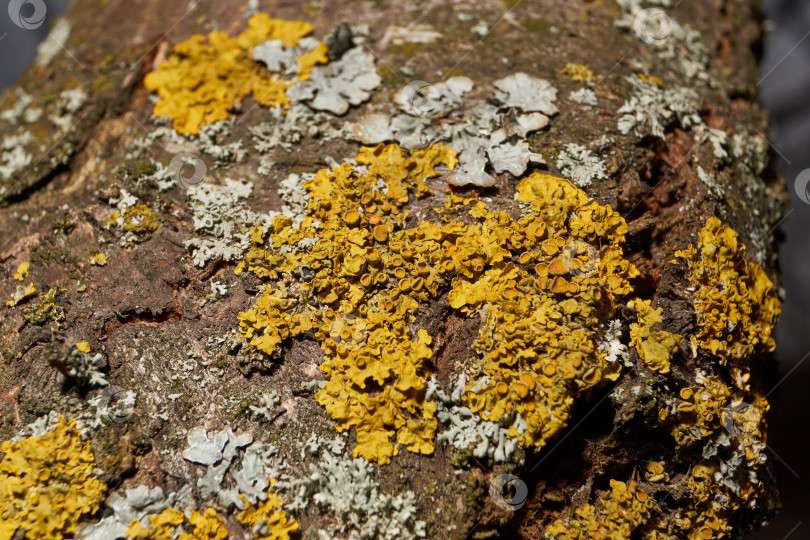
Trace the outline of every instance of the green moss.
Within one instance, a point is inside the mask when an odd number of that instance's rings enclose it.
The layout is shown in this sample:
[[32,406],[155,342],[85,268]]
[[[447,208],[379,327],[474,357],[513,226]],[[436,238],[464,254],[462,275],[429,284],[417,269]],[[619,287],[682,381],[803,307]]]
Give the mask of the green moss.
[[64,318],[64,311],[59,304],[55,301],[61,293],[65,292],[66,289],[55,287],[40,295],[36,304],[27,307],[22,311],[22,315],[26,322],[36,325],[40,324],[50,319],[52,329],[56,332],[59,328],[59,321]]
[[156,173],[157,168],[155,163],[148,159],[143,159],[127,167],[127,173],[131,178],[136,179]]
[[64,219],[60,219],[53,223],[53,228],[56,233],[60,231],[65,233],[66,235],[72,232],[76,225],[74,222]]
[[415,54],[423,48],[424,44],[422,43],[407,42],[397,45],[392,45],[389,50],[394,54],[400,54],[404,56],[411,56]]
[[536,18],[527,18],[522,22],[522,26],[529,32],[534,33],[543,33],[548,32],[550,27],[550,23],[542,19]]
[[113,82],[111,78],[104,74],[100,74],[92,81],[91,88],[94,94],[99,95],[107,93],[113,86]]
[[[403,73],[394,69],[387,65],[381,65],[378,70],[381,77],[383,85],[392,89],[397,89],[403,86],[409,82],[410,78],[406,77]],[[303,172],[310,172],[310,170],[302,171]]]

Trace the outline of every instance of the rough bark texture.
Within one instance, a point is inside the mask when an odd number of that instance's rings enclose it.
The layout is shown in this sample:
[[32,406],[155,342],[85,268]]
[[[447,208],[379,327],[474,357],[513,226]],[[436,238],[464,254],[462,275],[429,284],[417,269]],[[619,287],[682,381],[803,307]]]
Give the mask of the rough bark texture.
[[[247,2],[201,0],[190,12],[186,2],[73,0],[65,16],[72,26],[64,48],[46,65],[33,66],[0,100],[0,111],[14,109],[23,90],[44,113],[37,121],[0,118],[0,137],[29,133],[31,161],[0,181],[0,297],[5,302],[20,284],[33,283],[40,294],[61,287],[51,311],[38,318],[30,307],[49,308],[41,295],[0,310],[0,440],[12,439],[21,429],[53,411],[69,419],[94,410],[87,402],[104,390],[84,387],[58,369],[77,342],[88,341],[92,354],[103,353],[108,383],[138,396],[131,417],[86,430],[108,495],[141,485],[161,487],[167,494],[190,484],[198,509],[210,505],[195,488],[203,468],[181,458],[190,429],[249,431],[256,441],[272,442],[287,465],[284,474],[306,476],[319,457],[301,451],[312,434],[331,440],[335,424],[307,387],[324,355],[315,339],[306,335],[285,341],[279,358],[267,358],[238,337],[237,314],[249,309],[263,282],[247,273],[234,276],[235,262],[214,261],[196,268],[184,243],[192,234],[192,214],[183,185],[164,191],[136,181],[155,161],[167,165],[178,151],[200,154],[208,164],[208,182],[245,177],[255,186],[247,205],[257,213],[281,209],[278,184],[290,174],[314,172],[358,153],[357,141],[305,136],[288,151],[278,147],[261,156],[251,143],[249,128],[273,117],[248,97],[234,125],[215,142],[220,146],[243,140],[246,153],[237,160],[207,157],[193,136],[180,145],[153,143],[139,159],[129,157],[135,141],[157,128],[144,78],[180,42],[195,34],[221,29],[233,35],[246,28]],[[472,99],[488,99],[492,82],[519,71],[548,80],[558,89],[557,108],[547,127],[528,136],[531,149],[546,159],[533,170],[563,177],[557,159],[570,143],[582,144],[600,157],[607,174],[584,188],[590,198],[615,209],[629,224],[624,256],[640,270],[632,297],[652,300],[664,315],[660,329],[686,336],[665,375],[646,368],[630,347],[631,368],[578,399],[566,428],[539,450],[520,449],[510,463],[494,463],[438,443],[432,456],[404,450],[373,473],[382,494],[415,493],[416,508],[430,538],[542,537],[549,525],[589,503],[603,508],[613,480],[638,484],[655,502],[646,519],[634,523],[634,535],[648,538],[696,505],[687,483],[691,473],[706,458],[702,445],[677,449],[672,435],[655,421],[681,388],[699,385],[697,374],[716,375],[733,387],[731,368],[704,350],[694,355],[688,339],[699,331],[685,263],[671,264],[676,251],[695,243],[709,216],[718,216],[749,247],[747,256],[776,281],[772,232],[786,201],[783,185],[770,167],[758,167],[750,151],[736,156],[730,141],[739,134],[743,150],[766,132],[766,119],[756,102],[756,64],[761,38],[758,2],[742,0],[685,0],[666,10],[670,18],[697,31],[706,62],[693,58],[695,47],[673,36],[674,58],[615,23],[625,9],[610,2],[539,0],[532,2],[370,2],[301,4],[287,1],[260,2],[260,8],[277,18],[310,21],[321,40],[341,22],[370,25],[365,47],[374,53],[383,82],[369,101],[330,121],[337,128],[372,110],[393,113],[392,94],[413,79],[434,82],[459,74],[476,81]],[[638,91],[627,81],[641,73],[659,78],[663,89],[693,88],[704,128],[721,130],[729,140],[715,144],[675,117],[662,119],[663,139],[642,128],[621,134],[618,109]],[[412,328],[427,328],[433,339],[431,367],[444,383],[456,364],[469,360],[481,323],[449,308],[446,289],[420,313]],[[730,530],[712,534],[737,537],[768,520],[777,507],[777,492],[764,465],[758,469],[759,493],[732,510],[722,485],[709,485],[709,500]],[[124,248],[121,230],[106,225],[122,187],[154,211],[160,227]],[[484,191],[458,187],[459,195],[487,197],[488,205],[516,214],[515,187],[520,179],[501,172]],[[491,479],[511,472],[529,487],[528,500],[512,511],[496,504],[490,492]],[[586,64],[595,75],[596,106],[579,105],[568,96],[585,85],[560,71],[569,63]],[[299,521],[302,538],[317,538],[317,530],[339,520],[317,505],[287,514]],[[428,43],[382,41],[388,30],[416,22],[429,25],[442,36]],[[250,414],[249,406],[272,389],[279,393],[278,417],[271,423]],[[752,376],[742,401],[759,394],[756,375],[773,363],[765,349],[744,360]],[[413,203],[412,213],[443,204],[446,172],[428,182],[436,195]],[[75,112],[65,112],[59,93],[81,87],[89,97]],[[250,536],[231,511],[219,511],[233,537]],[[646,468],[649,461],[664,461],[669,481],[651,481]],[[11,278],[22,262],[30,261],[30,276],[22,283]],[[616,314],[626,329],[636,316],[625,303]],[[47,117],[68,114],[68,128],[62,131]],[[212,294],[212,279],[228,283],[227,295]],[[698,74],[684,73],[684,56],[701,66]],[[263,157],[275,162],[268,175],[256,172]],[[106,266],[91,265],[90,256],[106,253]],[[470,31],[481,20],[488,24],[483,36]],[[104,509],[82,521],[97,522]],[[723,431],[718,418],[710,430]]]

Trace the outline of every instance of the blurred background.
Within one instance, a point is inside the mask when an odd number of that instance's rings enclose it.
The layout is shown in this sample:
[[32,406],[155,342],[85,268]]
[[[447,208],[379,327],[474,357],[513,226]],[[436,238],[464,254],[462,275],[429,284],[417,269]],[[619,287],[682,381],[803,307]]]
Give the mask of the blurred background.
[[[767,528],[749,535],[751,540],[810,539],[810,489],[802,483],[810,479],[810,462],[807,449],[810,442],[807,414],[810,410],[810,349],[810,207],[797,196],[794,183],[801,172],[810,169],[810,2],[806,0],[764,0],[767,34],[760,72],[761,103],[770,111],[772,119],[771,145],[781,171],[790,189],[792,205],[776,234],[781,238],[780,250],[783,285],[787,295],[777,330],[779,370],[767,384],[773,390],[769,397],[772,406],[769,418],[769,454],[782,494],[783,510]],[[16,26],[4,13],[0,13],[0,90],[12,85],[36,56],[36,45],[47,37],[49,25],[47,21],[36,29],[28,30]],[[48,16],[57,15],[63,11],[69,0],[45,0]]]
[[810,3],[806,0],[764,0],[767,32],[764,55],[760,68],[760,101],[770,113],[772,133],[770,140],[780,170],[790,190],[791,208],[781,224],[780,262],[783,286],[787,295],[776,331],[777,353],[780,361],[779,372],[766,388],[775,388],[769,396],[771,406],[768,435],[769,456],[782,494],[783,510],[772,522],[770,527],[748,536],[755,540],[786,539],[797,540],[810,538],[810,490],[803,482],[810,480],[810,462],[807,449],[810,442],[807,418],[810,407],[810,279],[810,206],[799,198],[794,184],[801,172],[810,168]]

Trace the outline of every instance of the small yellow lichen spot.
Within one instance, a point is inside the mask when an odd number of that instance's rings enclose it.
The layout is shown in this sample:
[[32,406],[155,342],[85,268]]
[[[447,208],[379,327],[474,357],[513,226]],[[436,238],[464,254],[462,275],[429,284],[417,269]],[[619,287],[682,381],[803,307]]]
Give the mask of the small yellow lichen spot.
[[25,300],[34,296],[37,294],[37,290],[33,284],[29,284],[26,286],[18,285],[16,289],[11,298],[6,304],[7,307],[13,307],[17,305]]
[[298,80],[301,81],[309,80],[311,75],[312,68],[318,64],[324,64],[328,62],[328,51],[327,47],[324,43],[320,43],[318,46],[303,54],[298,59]]
[[148,516],[149,526],[145,527],[139,520],[131,520],[129,527],[125,533],[127,537],[136,540],[172,540],[174,537],[174,530],[184,523],[184,513],[173,508],[168,508],[157,514]]
[[[233,37],[222,31],[193,36],[188,40],[176,45],[171,56],[161,64],[158,70],[147,74],[144,83],[150,89],[158,92],[160,99],[155,106],[154,115],[172,117],[174,127],[179,133],[197,134],[201,126],[228,118],[235,104],[239,104],[251,93],[259,104],[266,106],[276,105],[289,106],[286,91],[293,81],[282,80],[279,74],[268,74],[266,67],[252,58],[252,49],[265,40],[281,40],[286,47],[295,47],[300,39],[312,31],[312,25],[302,21],[287,21],[270,18],[265,12],[250,17],[246,31]],[[322,44],[299,58],[299,80],[307,80],[314,64],[326,62],[326,46]]]
[[197,511],[192,512],[188,520],[191,525],[195,527],[191,534],[183,532],[178,535],[178,540],[224,540],[229,536],[220,516],[214,508],[207,508],[202,514]]
[[663,81],[659,77],[651,75],[646,75],[642,73],[637,73],[637,76],[644,82],[648,84],[652,84],[653,83],[659,86],[659,87],[663,87],[664,85]]
[[237,518],[240,523],[250,526],[257,540],[289,540],[290,533],[299,529],[299,523],[295,520],[289,520],[283,507],[283,502],[276,493],[269,490],[276,482],[271,480],[266,499],[258,502],[254,507],[242,494],[240,496],[245,505],[245,509],[238,513]]
[[666,472],[665,465],[666,465],[664,461],[650,461],[646,467],[645,476],[650,483],[664,483],[668,482],[670,478],[668,473]]
[[86,353],[90,353],[91,347],[90,349],[90,344],[86,341],[80,341],[82,342],[77,342],[75,346],[80,351]]
[[769,352],[774,350],[775,342],[772,335],[774,324],[781,310],[781,305],[771,281],[760,266],[747,260],[745,256],[746,250],[734,230],[712,216],[700,233],[697,249],[692,246],[675,254],[677,258],[686,260],[690,268],[689,281],[695,290],[692,294],[700,328],[697,338],[699,346],[724,360],[739,364],[758,351]]
[[626,483],[610,479],[611,490],[601,495],[596,505],[587,504],[575,510],[575,514],[566,520],[559,519],[547,527],[546,534],[557,540],[573,540],[591,538],[618,540],[629,538],[634,529],[646,521],[654,504],[652,498],[634,482]]
[[591,69],[587,65],[572,63],[567,63],[565,67],[559,72],[562,74],[569,75],[573,81],[584,82],[588,83],[596,80]]
[[683,336],[665,331],[653,331],[652,326],[663,321],[661,317],[662,308],[653,309],[650,300],[635,299],[628,302],[628,306],[638,313],[638,322],[630,324],[630,345],[636,349],[641,360],[651,369],[663,373],[668,373],[670,369],[670,359],[683,341]]
[[61,417],[53,430],[38,437],[23,438],[18,442],[4,441],[0,447],[4,457],[0,464],[0,538],[12,538],[18,529],[22,529],[26,537],[48,540],[58,540],[75,533],[80,519],[96,512],[104,497],[106,486],[92,476],[95,468],[94,456],[89,443],[82,443],[80,434],[75,428],[75,420],[67,422]]
[[13,274],[13,279],[20,282],[27,278],[29,273],[29,262],[22,262],[18,267],[14,275]]
[[107,255],[101,252],[91,256],[90,261],[92,265],[103,266],[107,265]]
[[150,238],[152,234],[159,228],[160,222],[157,213],[146,204],[140,203],[127,207],[123,212],[117,211],[110,215],[106,222],[106,227],[120,227],[124,232],[128,233],[125,239],[125,246],[128,247],[137,242],[141,242]]

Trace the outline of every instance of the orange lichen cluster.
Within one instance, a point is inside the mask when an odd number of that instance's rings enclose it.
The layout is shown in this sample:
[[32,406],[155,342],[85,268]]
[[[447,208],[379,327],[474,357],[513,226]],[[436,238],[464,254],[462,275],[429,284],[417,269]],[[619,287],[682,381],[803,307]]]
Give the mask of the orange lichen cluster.
[[760,266],[745,259],[745,245],[740,242],[736,232],[712,216],[700,233],[697,249],[691,245],[688,249],[676,252],[676,257],[687,260],[690,270],[689,280],[694,289],[693,296],[701,332],[694,338],[695,344],[724,360],[739,364],[751,357],[755,352],[774,351],[775,344],[772,334],[775,321],[782,309],[771,281]]
[[650,300],[635,299],[628,302],[628,306],[637,312],[638,322],[630,324],[630,345],[636,349],[642,362],[651,369],[663,373],[668,373],[670,369],[670,359],[678,349],[678,345],[684,341],[682,336],[661,330],[653,331],[651,327],[664,321],[661,317],[662,308],[653,309]]
[[[504,212],[488,212],[481,203],[470,213],[484,222],[474,234],[465,236],[464,241],[475,246],[482,259],[455,276],[449,296],[451,306],[469,314],[484,307],[485,323],[480,336],[473,347],[483,358],[464,398],[467,405],[484,419],[497,422],[519,413],[525,426],[512,425],[508,430],[525,447],[539,447],[565,427],[576,397],[607,379],[615,380],[621,365],[606,360],[606,353],[598,349],[598,326],[615,314],[618,297],[632,292],[628,281],[639,273],[623,256],[622,247],[627,229],[624,219],[610,208],[588,200],[587,195],[567,180],[533,173],[518,185],[519,201],[531,205],[526,216],[516,221]],[[449,257],[476,262],[462,251],[449,250]]]
[[48,540],[56,540],[75,533],[80,519],[96,512],[104,497],[106,486],[98,480],[91,477],[95,469],[94,456],[89,443],[82,443],[80,434],[75,428],[75,419],[67,423],[61,416],[58,423],[50,432],[38,437],[22,438],[17,444],[6,440],[0,447],[4,457],[0,464],[0,538],[11,539],[20,528],[26,537]]
[[[136,540],[221,540],[230,536],[218,512],[212,508],[207,508],[202,512],[194,511],[186,518],[182,511],[172,508],[168,508],[159,513],[148,516],[149,526],[144,526],[139,520],[133,520],[126,532],[127,537]],[[259,540],[289,540],[289,533],[300,528],[296,520],[290,521],[282,507],[283,503],[277,494],[268,490],[265,499],[253,505],[241,495],[245,508],[236,516],[239,522],[250,527],[253,537]],[[275,482],[271,480],[270,489]],[[186,533],[185,529],[192,531]]]
[[[196,134],[201,126],[228,118],[231,110],[251,93],[259,104],[266,106],[277,105],[290,106],[285,92],[294,82],[281,79],[278,74],[268,74],[266,67],[253,59],[252,49],[261,42],[268,40],[282,40],[284,47],[295,47],[300,39],[312,31],[312,25],[302,21],[288,21],[271,18],[264,12],[250,17],[246,31],[231,38],[224,31],[210,33],[206,36],[196,35],[174,47],[173,54],[154,71],[147,75],[144,82],[147,87],[158,92],[160,99],[155,106],[154,115],[172,117],[174,127],[179,133]],[[298,80],[307,80],[314,64],[327,62],[326,46],[323,44],[299,57]]]
[[[440,226],[425,222],[413,229],[402,229],[407,214],[399,208],[409,200],[409,191],[428,194],[424,179],[437,174],[434,168],[440,164],[455,167],[455,153],[441,144],[406,154],[396,145],[362,148],[357,161],[368,166],[368,173],[362,174],[347,164],[320,172],[304,186],[311,195],[305,220],[295,229],[288,218],[276,217],[269,248],[265,247],[261,231],[253,235],[254,247],[236,269],[237,273],[248,269],[261,277],[276,279],[283,274],[301,277],[294,289],[280,282],[276,288],[268,285],[252,309],[238,315],[243,333],[259,349],[272,355],[284,339],[314,329],[326,356],[321,368],[326,374],[326,384],[316,397],[335,420],[339,432],[355,427],[359,441],[354,455],[387,464],[398,449],[390,440],[395,434],[398,442],[415,452],[432,453],[436,427],[435,404],[424,399],[431,339],[424,329],[413,340],[407,323],[411,321],[421,301],[436,295],[443,276],[455,269],[441,251],[443,232]],[[380,178],[386,183],[384,193],[378,183]],[[314,241],[314,245],[306,249],[298,246]]]
[[[680,451],[689,447],[700,448],[704,456],[691,470],[684,483],[690,494],[690,508],[666,521],[658,520],[654,529],[660,534],[644,538],[688,538],[696,540],[727,538],[731,530],[727,520],[734,511],[745,505],[751,505],[764,493],[765,487],[756,475],[764,461],[765,435],[764,415],[770,407],[763,396],[753,396],[752,403],[746,403],[737,397],[742,392],[724,384],[718,376],[704,378],[697,386],[681,388],[675,408],[660,410],[659,417],[661,424],[670,429]],[[724,457],[707,457],[721,450],[725,452]],[[742,467],[741,473],[731,476],[730,470]],[[708,445],[714,445],[715,449],[706,454]]]
[[[107,228],[118,227],[122,229],[127,235],[125,239],[125,246],[129,246],[137,242],[141,242],[150,238],[152,234],[159,228],[160,222],[156,212],[150,208],[147,204],[142,203],[138,203],[123,210],[112,213],[106,222]],[[104,264],[106,264],[106,256],[104,256]]]
[[595,81],[596,79],[591,69],[586,65],[574,63],[567,63],[565,67],[560,72],[560,74],[569,75],[573,81],[590,83]]
[[556,521],[546,529],[546,534],[557,540],[600,539],[621,540],[631,538],[631,532],[646,520],[654,504],[651,498],[633,482],[627,483],[610,479],[611,490],[601,495],[596,506],[587,504],[575,510],[575,515],[569,519]]
[[671,425],[671,433],[680,446],[690,446],[697,442],[704,441],[721,426],[721,413],[730,401],[732,390],[717,377],[713,376],[707,378],[698,386],[682,388],[679,393],[679,398],[674,411],[668,408],[662,408],[659,412],[659,423]]
[[[276,493],[268,490],[266,499],[258,502],[255,506],[250,503],[241,495],[242,500],[245,504],[245,509],[238,514],[237,518],[241,524],[250,526],[255,538],[259,540],[289,540],[290,533],[299,529],[299,523],[295,520],[290,521],[282,507],[283,503]],[[275,482],[271,480],[269,488],[272,488]]]
[[528,207],[526,216],[516,220],[505,212],[490,212],[482,202],[469,209],[474,224],[449,219],[442,225],[426,221],[405,229],[406,211],[400,210],[414,191],[418,197],[429,192],[424,179],[436,175],[436,165],[456,166],[455,153],[442,145],[411,151],[409,157],[395,144],[362,149],[356,161],[368,167],[363,173],[348,164],[322,171],[304,185],[310,196],[305,219],[294,229],[290,219],[278,217],[273,224],[275,232],[266,244],[262,230],[253,232],[253,247],[236,269],[280,282],[267,287],[252,309],[238,315],[242,332],[259,349],[272,355],[284,339],[313,330],[324,351],[325,386],[316,397],[336,421],[338,431],[356,427],[359,442],[354,454],[386,464],[398,450],[391,437],[413,452],[432,453],[436,404],[424,399],[424,387],[429,371],[431,337],[426,330],[419,330],[414,339],[408,326],[425,301],[449,289],[450,306],[467,314],[485,308],[486,324],[473,348],[483,357],[470,368],[475,379],[464,399],[470,408],[491,422],[521,414],[527,428],[511,428],[524,446],[540,446],[564,426],[576,397],[604,380],[618,376],[619,364],[605,361],[606,353],[598,350],[598,325],[614,314],[618,296],[631,292],[628,280],[638,271],[622,257],[622,246],[627,229],[624,220],[609,207],[588,201],[586,194],[564,179],[535,174],[523,180],[518,188],[520,201]]
[[219,514],[212,508],[205,509],[203,513],[194,510],[187,519],[191,533],[179,530],[186,521],[184,513],[174,508],[168,508],[157,514],[148,516],[149,526],[145,527],[137,520],[133,520],[126,532],[127,537],[136,540],[194,540],[223,540],[229,537],[228,532]]
[[30,265],[28,262],[23,262],[19,264],[19,265],[13,276],[13,279],[21,282],[28,277]]

